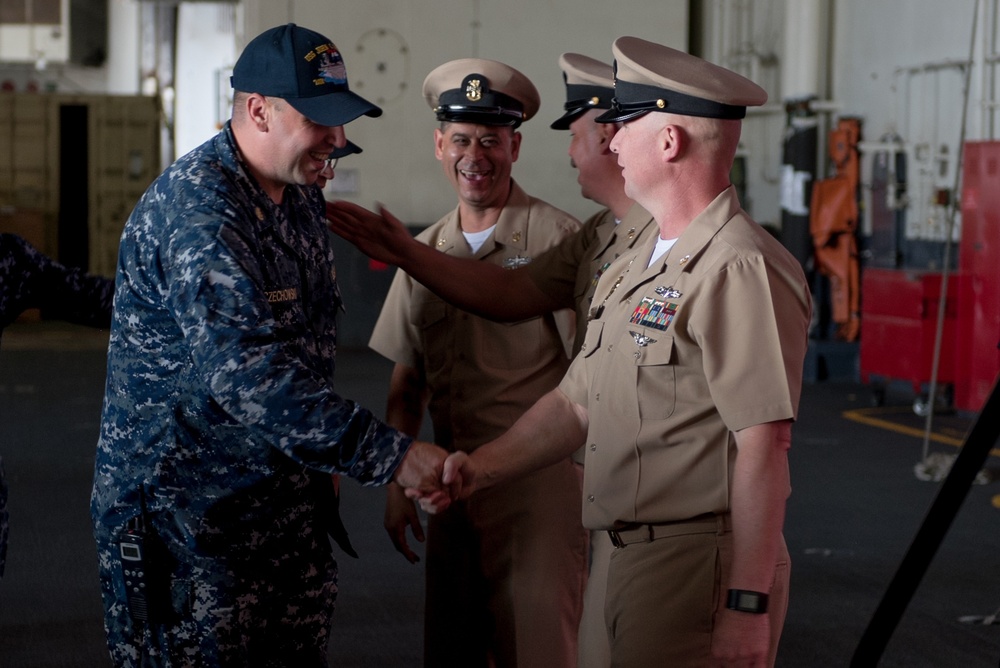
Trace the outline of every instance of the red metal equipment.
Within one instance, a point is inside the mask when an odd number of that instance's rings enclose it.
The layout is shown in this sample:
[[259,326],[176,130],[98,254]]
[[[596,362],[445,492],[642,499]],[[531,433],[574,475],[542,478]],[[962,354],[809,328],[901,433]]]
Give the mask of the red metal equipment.
[[[966,142],[963,152],[961,239],[959,243],[958,271],[949,276],[937,380],[952,390],[951,404],[959,410],[977,412],[982,408],[1000,372],[1000,141]],[[866,268],[862,280],[862,331],[860,351],[860,369],[862,382],[873,384],[878,397],[880,382],[892,380],[909,381],[918,395],[931,378],[942,278],[941,272]]]
[[[940,272],[868,268],[863,272],[862,285],[860,372],[862,382],[873,385],[878,395],[886,382],[896,380],[909,381],[916,395],[922,395],[924,384],[930,382],[942,280]],[[954,383],[956,375],[955,360],[959,296],[962,290],[961,280],[952,275],[949,280],[937,383]]]
[[955,392],[955,407],[978,413],[989,395],[1000,368],[1000,255],[1000,141],[966,142],[963,153],[963,181],[961,202],[962,222],[959,252],[959,266],[968,283],[968,298],[963,297],[959,305],[959,326],[961,333],[958,346]]

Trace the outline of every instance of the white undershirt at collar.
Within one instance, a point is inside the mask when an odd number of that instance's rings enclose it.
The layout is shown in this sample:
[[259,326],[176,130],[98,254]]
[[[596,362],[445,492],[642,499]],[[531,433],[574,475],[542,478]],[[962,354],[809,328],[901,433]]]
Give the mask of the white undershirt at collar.
[[649,261],[646,268],[649,268],[655,262],[670,250],[677,240],[677,238],[667,239],[658,238],[655,246],[653,250]]
[[470,246],[474,255],[481,247],[493,232],[496,226],[495,224],[484,230],[477,232],[467,232],[463,231],[463,235]]

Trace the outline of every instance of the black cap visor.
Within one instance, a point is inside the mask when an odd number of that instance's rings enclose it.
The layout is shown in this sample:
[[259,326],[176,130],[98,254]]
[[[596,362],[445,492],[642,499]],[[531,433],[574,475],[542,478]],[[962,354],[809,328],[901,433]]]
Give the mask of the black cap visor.
[[623,122],[631,120],[651,111],[710,118],[729,119],[743,119],[746,115],[746,107],[726,104],[689,95],[668,89],[616,80],[616,95],[613,101],[611,110],[598,118],[596,122]]
[[363,115],[373,117],[379,117],[382,113],[382,109],[349,90],[330,92],[324,95],[310,97],[283,98],[294,108],[305,116],[311,121],[320,125],[330,127],[345,125]]
[[524,118],[521,111],[499,107],[471,107],[455,105],[440,106],[435,109],[436,118],[440,121],[460,123],[468,123],[492,126],[505,126],[518,127]]
[[586,112],[596,107],[582,106],[566,110],[564,114],[550,124],[550,129],[561,130],[568,130],[572,124]]
[[614,91],[608,87],[583,84],[567,84],[567,100],[564,106],[565,114],[550,125],[550,128],[558,130],[567,130],[572,123],[581,115],[591,109],[608,109],[612,107]]
[[360,147],[349,140],[348,139],[344,147],[336,149],[329,154],[329,159],[338,159],[349,155],[362,153],[363,151]]

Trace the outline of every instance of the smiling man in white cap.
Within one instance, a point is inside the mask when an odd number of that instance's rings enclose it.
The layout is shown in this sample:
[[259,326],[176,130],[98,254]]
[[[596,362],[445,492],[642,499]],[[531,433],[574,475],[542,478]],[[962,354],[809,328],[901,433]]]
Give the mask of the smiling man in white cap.
[[234,114],[220,133],[170,166],[146,191],[127,220],[121,241],[108,358],[108,374],[91,499],[109,650],[113,665],[326,666],[338,571],[327,534],[343,539],[332,474],[348,475],[364,483],[437,487],[444,450],[414,440],[376,419],[370,411],[334,393],[336,318],[342,305],[317,180],[333,151],[346,147],[343,125],[362,115],[378,116],[381,110],[349,90],[343,61],[334,43],[318,33],[290,24],[270,29],[250,42],[233,68]]
[[[530,476],[490,490],[429,519],[426,555],[425,666],[575,667],[577,631],[587,570],[587,537],[579,516],[580,479],[570,456]],[[407,433],[418,434],[425,409],[429,409],[436,441],[449,450],[469,451],[504,432],[534,401],[557,385],[569,364],[562,335],[551,311],[504,325],[449,305],[400,269],[396,274],[369,345],[394,362],[386,421]],[[498,61],[469,58],[445,63],[427,75],[422,93],[440,124],[434,133],[435,153],[458,196],[458,206],[417,237],[418,242],[447,255],[508,270],[530,264],[538,255],[575,231],[579,224],[571,216],[524,192],[510,175],[522,142],[517,127],[534,117],[540,103],[534,84],[518,70]],[[390,485],[385,524],[394,545],[412,562],[417,558],[406,542],[407,526],[418,540],[424,539],[413,503]],[[488,287],[479,300],[496,300]]]
[[617,260],[603,276],[596,292],[583,348],[560,386],[535,404],[507,434],[468,455],[452,455],[445,465],[445,481],[459,470],[469,492],[544,465],[586,443],[583,515],[587,528],[607,530],[616,548],[611,560],[605,608],[613,666],[773,666],[787,603],[788,555],[782,535],[785,502],[790,490],[787,455],[798,406],[811,305],[800,263],[742,209],[728,178],[747,107],[765,103],[766,93],[752,81],[694,56],[634,37],[622,37],[612,45],[616,63],[615,105],[597,120],[624,123],[610,146],[618,155],[629,195],[654,215],[660,233]]

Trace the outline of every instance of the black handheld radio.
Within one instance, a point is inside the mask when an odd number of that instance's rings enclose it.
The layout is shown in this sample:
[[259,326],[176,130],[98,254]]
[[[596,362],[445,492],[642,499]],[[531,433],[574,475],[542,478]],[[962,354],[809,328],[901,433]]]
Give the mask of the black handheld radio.
[[118,546],[121,571],[126,590],[128,609],[130,615],[134,621],[149,621],[149,615],[150,609],[148,597],[150,591],[148,573],[148,565],[144,537],[141,532],[133,530],[127,530],[119,538]]
[[130,617],[136,622],[146,622],[155,621],[160,595],[157,589],[154,567],[155,563],[153,545],[146,532],[146,513],[144,493],[140,487],[141,515],[130,520],[118,539],[118,553],[120,570],[126,593],[126,601]]

